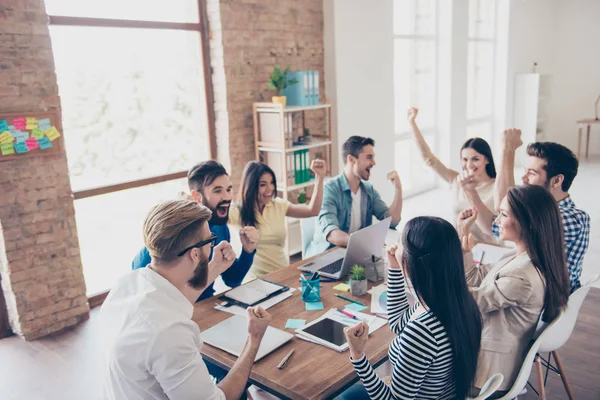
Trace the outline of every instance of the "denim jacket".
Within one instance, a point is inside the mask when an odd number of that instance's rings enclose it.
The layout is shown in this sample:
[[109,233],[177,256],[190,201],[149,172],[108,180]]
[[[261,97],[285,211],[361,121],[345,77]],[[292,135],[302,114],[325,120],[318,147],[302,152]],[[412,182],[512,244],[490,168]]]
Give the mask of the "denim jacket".
[[[320,253],[334,246],[326,240],[328,234],[332,231],[338,229],[348,233],[349,231],[351,219],[352,199],[351,191],[345,176],[343,173],[325,183],[322,206],[318,218],[314,236],[312,242],[308,245],[306,253],[306,258]],[[361,211],[362,219],[360,227],[361,229],[372,224],[373,216],[380,220],[385,219],[388,215],[388,206],[384,203],[379,194],[370,183],[361,180],[360,187],[362,191],[361,200]],[[392,224],[390,228],[395,228],[396,224]]]

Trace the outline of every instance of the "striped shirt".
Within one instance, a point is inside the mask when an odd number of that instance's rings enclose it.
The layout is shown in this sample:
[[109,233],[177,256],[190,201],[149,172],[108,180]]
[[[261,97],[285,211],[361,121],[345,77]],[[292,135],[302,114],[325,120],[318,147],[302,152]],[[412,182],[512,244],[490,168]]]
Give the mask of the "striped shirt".
[[[590,224],[590,216],[585,212],[577,208],[569,195],[557,203],[561,214],[564,233],[567,266],[569,274],[571,294],[581,286],[580,281],[583,265],[583,258],[587,250],[589,244]],[[499,227],[494,220],[492,228],[492,232],[494,236],[499,236]]]
[[405,282],[401,270],[389,269],[388,282],[388,304],[389,322],[391,330],[398,335],[392,342],[389,349],[389,358],[393,368],[391,387],[382,381],[376,374],[364,355],[358,360],[352,360],[355,369],[371,399],[455,399],[452,349],[444,328],[435,316],[428,311],[410,321],[411,316],[418,306],[409,307],[405,289]]

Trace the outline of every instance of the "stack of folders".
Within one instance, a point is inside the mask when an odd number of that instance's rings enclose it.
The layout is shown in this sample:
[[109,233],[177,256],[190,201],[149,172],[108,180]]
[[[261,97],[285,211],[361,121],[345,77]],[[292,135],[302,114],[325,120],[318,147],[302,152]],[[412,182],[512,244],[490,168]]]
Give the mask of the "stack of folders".
[[294,151],[294,183],[299,184],[304,183],[310,181],[311,177],[310,172],[310,157],[309,150],[302,150]]
[[296,72],[288,72],[288,80],[295,79],[299,82],[289,86],[282,91],[282,95],[287,97],[287,105],[294,106],[302,106],[315,105],[319,104],[319,71],[298,71]]

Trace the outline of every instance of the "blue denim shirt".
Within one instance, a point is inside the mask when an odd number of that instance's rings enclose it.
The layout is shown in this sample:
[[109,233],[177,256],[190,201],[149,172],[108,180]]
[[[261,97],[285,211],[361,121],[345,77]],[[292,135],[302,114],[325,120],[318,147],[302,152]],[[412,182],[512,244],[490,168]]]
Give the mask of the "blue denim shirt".
[[[243,248],[241,254],[227,270],[220,275],[226,285],[233,288],[241,285],[244,278],[251,266],[256,252],[247,253]],[[135,257],[132,263],[132,270],[145,267],[151,263],[151,257],[146,247],[143,247]],[[224,240],[230,243],[230,232],[227,224],[219,225],[213,225],[209,224],[210,231],[217,236],[216,245]],[[215,291],[213,287],[213,282],[202,293],[196,301],[200,301],[213,295]],[[209,258],[212,259],[212,249]]]
[[[318,216],[317,224],[312,242],[308,245],[306,253],[306,258],[320,253],[334,246],[326,240],[328,234],[334,230],[339,229],[347,233],[349,232],[351,219],[352,199],[351,191],[345,176],[343,173],[325,183],[322,207]],[[372,224],[373,216],[380,220],[385,219],[388,215],[389,208],[381,198],[379,194],[370,183],[361,180],[360,187],[362,191],[361,200],[361,211],[362,219],[360,229]],[[390,228],[395,228],[396,224],[392,224]]]

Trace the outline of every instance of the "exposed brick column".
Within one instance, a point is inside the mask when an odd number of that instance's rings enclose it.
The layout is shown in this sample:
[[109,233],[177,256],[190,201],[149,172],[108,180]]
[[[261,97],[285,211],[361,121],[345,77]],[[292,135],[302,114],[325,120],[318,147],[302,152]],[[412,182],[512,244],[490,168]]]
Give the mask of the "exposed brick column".
[[[258,101],[269,101],[274,93],[265,86],[274,65],[291,66],[292,70],[319,70],[321,99],[324,100],[324,65],[323,0],[257,0],[251,1],[207,0],[214,88],[218,155],[220,160],[225,162],[230,172],[235,188],[239,188],[239,182],[244,165],[254,158],[252,103]],[[307,114],[307,125],[320,127],[324,126],[324,114]]]
[[[10,322],[13,331],[26,339],[34,339],[76,324],[88,317],[89,309],[82,269],[66,156],[64,152],[58,154],[0,162],[0,274]],[[60,103],[46,13],[43,0],[3,0],[0,4],[0,112],[60,109]]]

